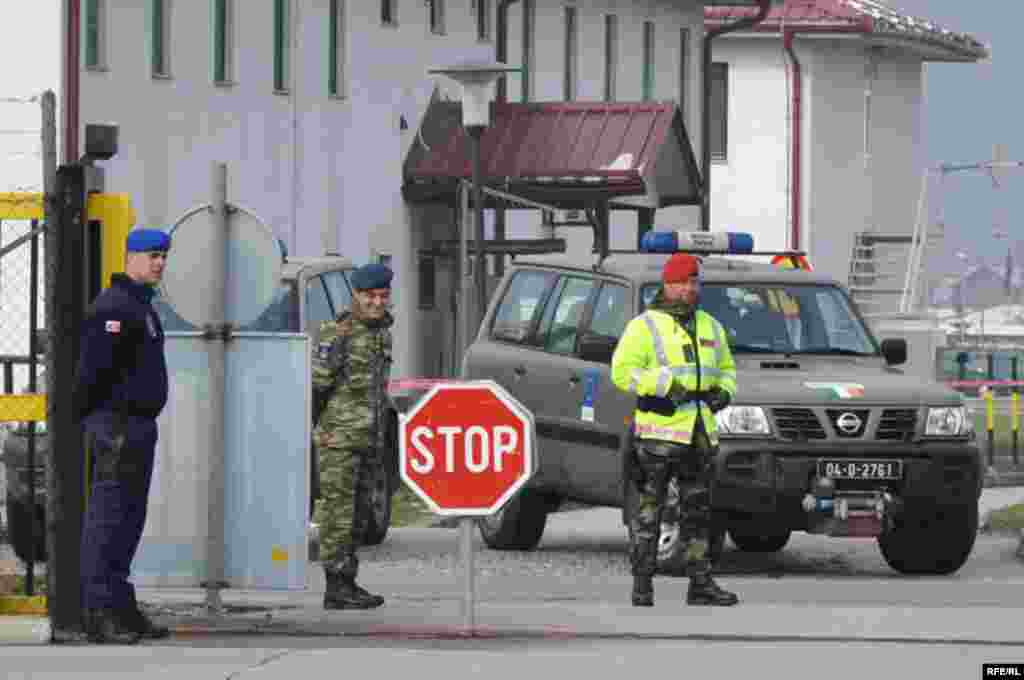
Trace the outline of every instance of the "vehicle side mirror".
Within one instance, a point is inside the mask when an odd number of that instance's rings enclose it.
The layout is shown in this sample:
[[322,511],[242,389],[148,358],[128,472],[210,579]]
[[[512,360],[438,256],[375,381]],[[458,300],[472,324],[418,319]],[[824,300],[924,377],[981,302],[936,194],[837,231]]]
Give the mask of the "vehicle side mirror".
[[606,364],[610,364],[613,355],[617,344],[617,340],[608,336],[593,334],[586,334],[581,338],[580,345],[580,357],[585,361]]
[[894,366],[906,363],[907,359],[907,344],[905,339],[884,339],[881,344],[881,352],[887,364]]

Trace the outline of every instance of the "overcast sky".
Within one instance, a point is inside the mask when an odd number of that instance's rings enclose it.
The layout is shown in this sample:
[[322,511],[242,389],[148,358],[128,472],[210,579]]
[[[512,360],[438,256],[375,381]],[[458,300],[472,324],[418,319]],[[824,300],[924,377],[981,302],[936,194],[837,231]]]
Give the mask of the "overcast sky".
[[[990,159],[994,143],[1004,143],[1010,160],[1024,159],[1024,117],[1021,110],[1024,98],[1019,69],[1024,62],[1024,44],[1019,35],[1024,22],[1024,0],[894,0],[888,4],[917,16],[924,17],[952,30],[969,33],[992,48],[993,58],[989,64],[933,64],[926,67],[926,107],[923,119],[925,152],[930,166],[942,162],[978,162]],[[39,111],[36,105],[3,103],[4,98],[32,96],[48,88],[59,90],[59,0],[0,0],[0,16],[17,16],[17,30],[6,30],[0,44],[0,191],[21,187],[38,187],[41,183],[39,148],[38,134],[20,132],[39,129]],[[993,190],[991,180],[982,175],[963,173],[950,177],[945,190],[945,214],[948,230],[943,266],[952,269],[959,263],[951,254],[959,249],[992,262],[1004,259],[1008,243],[990,238],[993,229],[1000,225],[1013,239],[1022,238],[1019,264],[1024,263],[1024,170],[1011,173],[1001,190]]]

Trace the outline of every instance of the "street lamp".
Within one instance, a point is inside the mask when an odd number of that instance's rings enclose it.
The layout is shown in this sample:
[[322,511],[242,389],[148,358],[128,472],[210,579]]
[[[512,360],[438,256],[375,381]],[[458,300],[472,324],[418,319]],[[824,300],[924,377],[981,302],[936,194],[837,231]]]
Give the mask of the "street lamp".
[[490,104],[496,83],[508,72],[520,72],[518,68],[511,68],[500,62],[467,61],[445,68],[428,70],[429,75],[445,75],[462,86],[462,123],[470,139],[473,185],[473,204],[475,211],[476,266],[474,270],[477,297],[478,323],[482,320],[487,305],[483,205],[483,191],[481,174],[480,141],[484,130],[490,123]]

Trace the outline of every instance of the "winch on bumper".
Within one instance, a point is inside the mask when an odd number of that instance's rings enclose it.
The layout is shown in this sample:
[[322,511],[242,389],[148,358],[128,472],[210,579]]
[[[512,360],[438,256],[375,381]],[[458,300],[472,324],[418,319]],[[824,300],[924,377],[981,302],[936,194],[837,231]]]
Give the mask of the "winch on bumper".
[[716,483],[712,501],[718,511],[755,518],[790,529],[837,536],[879,536],[908,511],[924,515],[939,507],[976,503],[981,491],[983,471],[976,442],[956,440],[875,444],[859,443],[856,448],[823,443],[722,440],[716,464]]

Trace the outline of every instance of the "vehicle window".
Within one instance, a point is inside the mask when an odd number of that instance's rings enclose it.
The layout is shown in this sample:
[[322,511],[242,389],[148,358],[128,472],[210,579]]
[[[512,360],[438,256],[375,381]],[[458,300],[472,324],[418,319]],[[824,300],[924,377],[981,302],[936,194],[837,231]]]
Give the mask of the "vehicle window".
[[322,276],[329,293],[335,317],[339,315],[343,312],[351,308],[352,296],[346,277],[340,270],[325,272]]
[[533,319],[540,303],[555,277],[554,273],[532,270],[521,270],[514,275],[496,312],[491,331],[491,335],[493,339],[509,342],[521,343],[526,340],[530,332]]
[[306,288],[306,327],[310,333],[314,333],[321,323],[334,318],[329,303],[326,290],[321,277],[317,276],[308,280]]
[[567,277],[558,294],[551,297],[546,308],[544,318],[538,330],[537,341],[547,351],[559,354],[571,354],[575,352],[577,337],[584,310],[596,284],[593,279],[574,277]]
[[[855,315],[844,293],[838,287],[821,285],[770,285],[752,284],[747,286],[710,283],[704,285],[701,294],[701,308],[719,321],[726,330],[733,350],[739,353],[773,352],[777,353],[838,354],[870,355],[877,354],[877,347],[869,332]],[[646,308],[659,285],[651,284],[641,292]]]
[[629,303],[629,289],[623,285],[604,283],[598,295],[590,325],[589,332],[593,334],[616,340],[620,338],[626,326]]
[[256,320],[241,327],[240,331],[267,332],[299,332],[298,313],[298,306],[295,294],[295,283],[290,281],[283,281],[276,291],[271,302]]

